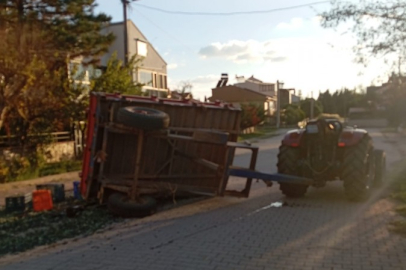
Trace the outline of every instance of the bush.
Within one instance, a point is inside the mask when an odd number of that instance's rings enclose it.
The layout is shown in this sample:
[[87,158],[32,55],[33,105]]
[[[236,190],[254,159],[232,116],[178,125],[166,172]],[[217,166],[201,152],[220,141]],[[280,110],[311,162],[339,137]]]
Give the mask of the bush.
[[0,158],[0,183],[10,182],[24,180],[50,175],[57,174],[79,170],[81,169],[81,161],[77,160],[64,160],[60,162],[52,163],[45,163],[42,155],[38,154],[33,154],[26,156],[22,156],[17,154],[10,159]]
[[42,167],[39,169],[38,176],[44,176],[57,174],[74,171],[82,169],[81,168],[81,161],[75,160],[67,160],[55,163],[50,163],[46,164]]
[[286,124],[291,125],[296,125],[296,124],[304,119],[305,119],[305,115],[304,111],[299,108],[299,106],[292,104],[287,104],[289,105],[285,106],[283,117],[282,119]]
[[240,125],[241,129],[244,129],[258,125],[260,123],[264,120],[264,110],[260,105],[252,104],[242,104],[241,107],[242,112]]

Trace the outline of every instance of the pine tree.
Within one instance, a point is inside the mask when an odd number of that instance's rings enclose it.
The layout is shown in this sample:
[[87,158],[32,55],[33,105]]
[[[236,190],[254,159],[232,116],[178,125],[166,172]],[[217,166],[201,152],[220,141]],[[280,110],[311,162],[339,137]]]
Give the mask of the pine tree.
[[100,55],[106,51],[115,37],[111,34],[103,34],[103,27],[110,22],[110,17],[104,14],[94,14],[95,0],[0,0],[0,73],[0,130],[5,126],[10,129],[25,131],[22,137],[37,130],[50,131],[63,124],[60,119],[64,118],[63,110],[74,100],[69,81],[68,67],[70,60],[80,56],[88,63],[95,63]]

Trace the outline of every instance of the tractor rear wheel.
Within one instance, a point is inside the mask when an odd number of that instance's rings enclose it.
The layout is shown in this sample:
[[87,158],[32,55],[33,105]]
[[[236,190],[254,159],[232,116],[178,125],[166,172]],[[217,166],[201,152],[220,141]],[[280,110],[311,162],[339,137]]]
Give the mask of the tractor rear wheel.
[[[278,173],[297,176],[301,176],[299,171],[297,162],[300,157],[299,149],[283,145],[282,144],[279,148],[278,161],[277,165]],[[284,183],[280,183],[280,189],[283,194],[288,197],[296,198],[304,196],[308,189],[308,185],[296,184]]]
[[365,135],[357,145],[345,149],[341,178],[344,183],[344,188],[347,199],[351,201],[364,201],[368,199],[370,195],[370,188],[373,184],[375,171],[375,161],[373,152],[372,141],[369,135]]

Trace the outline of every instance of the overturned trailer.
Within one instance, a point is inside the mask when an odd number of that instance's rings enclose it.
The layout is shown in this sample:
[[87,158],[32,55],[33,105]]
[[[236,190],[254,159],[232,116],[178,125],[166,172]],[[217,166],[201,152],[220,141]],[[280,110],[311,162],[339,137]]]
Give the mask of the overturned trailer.
[[173,193],[182,191],[195,192],[222,196],[229,195],[248,197],[252,179],[248,177],[245,187],[242,191],[226,191],[229,174],[229,170],[233,160],[235,149],[239,147],[252,150],[251,162],[248,169],[254,170],[258,151],[257,147],[236,143],[239,131],[241,111],[230,104],[217,103],[206,103],[146,97],[98,93],[92,93],[90,99],[90,107],[88,115],[88,128],[81,180],[81,194],[86,199],[97,199],[102,203],[106,201],[113,211],[128,216],[149,214],[153,210],[151,198],[144,195],[149,194]]

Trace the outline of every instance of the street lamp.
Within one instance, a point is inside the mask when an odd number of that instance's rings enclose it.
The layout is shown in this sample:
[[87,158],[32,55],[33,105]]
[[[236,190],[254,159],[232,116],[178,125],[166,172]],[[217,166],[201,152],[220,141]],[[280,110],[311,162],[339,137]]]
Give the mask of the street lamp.
[[124,62],[126,66],[128,63],[128,39],[127,20],[127,5],[131,2],[138,1],[136,0],[121,0],[121,1],[123,5],[123,16],[124,34]]

